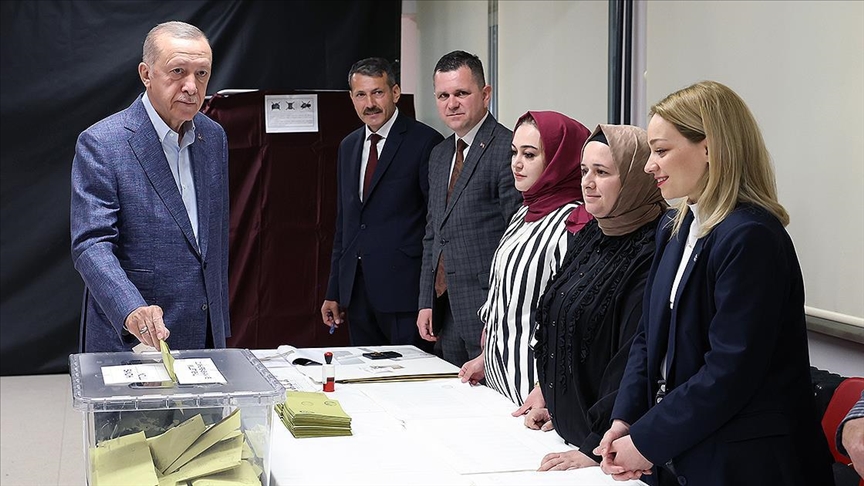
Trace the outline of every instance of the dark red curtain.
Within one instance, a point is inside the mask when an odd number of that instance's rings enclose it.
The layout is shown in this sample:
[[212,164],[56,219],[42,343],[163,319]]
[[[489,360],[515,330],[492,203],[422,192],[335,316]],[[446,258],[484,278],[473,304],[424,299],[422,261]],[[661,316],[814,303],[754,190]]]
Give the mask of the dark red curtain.
[[[136,71],[147,31],[163,20],[181,20],[197,25],[208,35],[213,49],[213,73],[207,94],[228,88],[343,90],[347,88],[347,71],[356,60],[371,56],[384,57],[399,65],[401,0],[263,1],[233,0],[185,0],[177,3],[158,0],[3,0],[0,4],[0,175],[0,375],[12,375],[68,372],[68,354],[77,352],[83,284],[71,261],[69,228],[70,166],[78,133],[102,118],[129,106],[144,89]],[[287,279],[304,269],[297,266],[281,270]],[[275,172],[271,177],[299,178],[295,173]],[[259,198],[275,197],[253,185]],[[233,195],[238,201],[257,194]],[[268,245],[266,238],[249,244]],[[286,187],[307,182],[284,182]],[[237,231],[248,232],[250,228],[238,226]],[[294,325],[283,320],[279,326]]]
[[[265,133],[264,100],[265,95],[313,93],[309,91],[259,91],[226,96],[215,95],[202,110],[226,129],[229,144],[230,200],[230,310],[233,335],[228,346],[254,348],[274,348],[281,344],[307,347],[348,345],[348,330],[344,326],[331,335],[321,321],[320,310],[327,287],[336,213],[336,165],[338,148],[342,139],[361,125],[346,91],[317,92],[319,129],[317,133]],[[401,112],[414,117],[413,96],[403,94],[398,105]]]

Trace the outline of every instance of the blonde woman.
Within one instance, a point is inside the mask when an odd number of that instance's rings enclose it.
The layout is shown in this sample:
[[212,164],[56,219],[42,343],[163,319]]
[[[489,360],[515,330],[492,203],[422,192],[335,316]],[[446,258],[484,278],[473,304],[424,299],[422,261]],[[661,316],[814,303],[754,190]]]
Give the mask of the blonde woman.
[[648,133],[652,154],[646,165],[665,198],[682,200],[658,230],[657,247],[648,281],[641,321],[612,413],[613,424],[594,452],[602,457],[601,468],[619,480],[640,477],[650,484],[690,484],[702,486],[791,485],[833,485],[826,440],[819,427],[809,376],[809,361],[804,312],[804,285],[795,249],[784,227],[790,219],[778,199],[770,158],[755,119],[741,98],[726,86],[706,80],[674,93],[652,107]]

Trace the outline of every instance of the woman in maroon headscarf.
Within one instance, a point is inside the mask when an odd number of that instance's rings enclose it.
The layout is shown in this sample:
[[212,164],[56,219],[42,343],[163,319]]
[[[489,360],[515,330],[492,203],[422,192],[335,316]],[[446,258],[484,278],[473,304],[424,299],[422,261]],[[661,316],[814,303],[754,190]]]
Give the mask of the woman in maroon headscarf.
[[581,206],[582,197],[580,164],[582,147],[591,132],[580,123],[559,113],[546,111],[530,111],[517,120],[512,145],[512,167],[516,188],[523,193],[524,203],[513,217],[500,242],[492,261],[487,301],[478,312],[484,324],[484,352],[462,366],[460,373],[463,382],[477,383],[485,377],[487,385],[522,407],[513,415],[522,414],[533,405],[525,401],[537,381],[536,363],[529,342],[534,323],[535,310],[547,283],[556,272],[567,250],[568,232],[574,233],[591,219]]

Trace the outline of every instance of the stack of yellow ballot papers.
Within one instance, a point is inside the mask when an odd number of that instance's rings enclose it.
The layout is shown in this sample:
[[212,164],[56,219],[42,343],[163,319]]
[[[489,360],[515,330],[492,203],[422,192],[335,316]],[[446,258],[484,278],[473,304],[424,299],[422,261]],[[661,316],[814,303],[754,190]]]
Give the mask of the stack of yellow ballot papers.
[[92,462],[92,486],[136,485],[160,486],[191,485],[198,486],[233,485],[261,485],[260,476],[262,469],[254,462],[254,454],[245,441],[245,436],[240,429],[241,422],[238,408],[232,414],[207,428],[199,414],[155,437],[145,438],[144,431],[101,442],[91,453]]
[[347,436],[352,435],[351,428],[351,418],[346,414],[337,400],[331,399],[321,392],[310,392],[288,391],[286,395],[286,400],[284,404],[276,404],[275,408],[283,423],[295,438]]

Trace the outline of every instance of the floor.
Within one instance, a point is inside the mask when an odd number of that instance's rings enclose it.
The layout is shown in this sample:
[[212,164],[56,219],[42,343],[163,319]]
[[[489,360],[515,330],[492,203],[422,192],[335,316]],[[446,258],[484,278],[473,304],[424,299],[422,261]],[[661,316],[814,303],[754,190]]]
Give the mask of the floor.
[[0,482],[1,486],[61,485],[80,486],[85,482],[84,467],[82,414],[72,408],[70,377],[67,373],[60,375],[14,376],[0,377],[0,452]]

